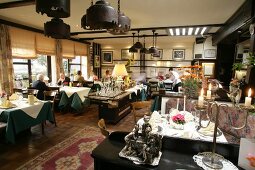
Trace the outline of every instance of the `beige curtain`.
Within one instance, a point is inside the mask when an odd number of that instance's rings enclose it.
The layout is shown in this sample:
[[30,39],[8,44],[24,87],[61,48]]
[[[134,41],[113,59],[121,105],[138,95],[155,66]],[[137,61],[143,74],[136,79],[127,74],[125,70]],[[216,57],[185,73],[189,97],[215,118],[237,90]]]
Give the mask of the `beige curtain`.
[[50,56],[55,55],[56,51],[55,39],[47,37],[45,35],[38,33],[36,35],[36,53],[39,54],[49,55]]
[[5,91],[7,94],[11,94],[13,90],[13,80],[14,82],[13,65],[12,58],[11,43],[9,33],[9,29],[6,25],[2,25],[1,23],[0,28],[0,89],[1,91]]
[[11,47],[12,53],[13,58],[18,58],[31,59],[36,58],[36,37],[36,33],[34,32],[29,31],[12,27],[9,27],[11,43]]
[[56,43],[55,42],[56,46],[56,56],[55,54],[56,60],[56,69],[57,79],[59,79],[59,77],[60,73],[64,72],[63,65],[62,49],[61,40],[56,39],[55,41]]
[[74,49],[75,53],[75,56],[87,56],[87,45],[82,43],[76,42],[74,42],[75,50]]
[[63,58],[71,59],[75,58],[75,54],[73,53],[75,53],[74,49],[75,51],[74,45],[74,41],[67,40],[63,40],[61,41],[62,43],[62,54]]

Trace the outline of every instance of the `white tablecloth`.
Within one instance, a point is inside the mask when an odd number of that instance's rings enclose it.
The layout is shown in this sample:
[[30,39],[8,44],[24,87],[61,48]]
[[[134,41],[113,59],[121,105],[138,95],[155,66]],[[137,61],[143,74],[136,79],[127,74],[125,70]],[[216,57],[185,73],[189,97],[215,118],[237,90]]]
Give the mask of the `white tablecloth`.
[[137,85],[133,87],[126,90],[125,91],[131,92],[135,92],[137,96],[137,92],[138,90],[142,91],[140,90],[145,89],[146,92],[147,90],[147,86],[143,85]]
[[[172,128],[169,122],[166,118],[166,115],[161,115],[160,118],[153,120],[152,124],[151,122],[152,127],[152,131],[155,133],[159,133],[164,136],[176,137],[192,139],[198,140],[211,141],[211,142],[213,141],[213,137],[207,136],[202,135],[197,132],[196,127],[196,123],[194,122],[189,122],[184,124],[184,130],[179,130]],[[217,143],[228,143],[223,133],[222,134],[222,135],[218,137],[217,138]],[[139,119],[138,123],[140,127],[141,127],[144,122],[143,119]],[[159,114],[156,111],[152,113],[155,114]]]
[[90,88],[86,87],[73,87],[63,86],[65,87],[61,87],[60,90],[61,91],[65,91],[65,92],[69,98],[73,93],[77,93],[81,100],[83,101],[85,100],[85,96],[88,96],[88,94],[90,90]]

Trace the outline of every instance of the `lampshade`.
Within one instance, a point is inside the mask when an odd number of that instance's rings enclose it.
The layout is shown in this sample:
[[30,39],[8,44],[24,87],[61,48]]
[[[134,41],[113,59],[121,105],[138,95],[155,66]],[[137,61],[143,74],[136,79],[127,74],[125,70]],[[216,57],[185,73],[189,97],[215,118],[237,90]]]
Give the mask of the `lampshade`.
[[133,45],[130,49],[129,47],[129,52],[132,53],[137,53],[138,51]]
[[146,48],[145,43],[145,35],[143,36],[144,38],[144,44],[142,49],[141,47],[140,53],[143,54],[148,54],[149,52],[150,51]]
[[126,68],[124,64],[115,64],[112,74],[113,77],[124,76],[128,75]]
[[49,36],[53,38],[60,39],[66,39],[70,38],[70,26],[64,23],[63,20],[62,20],[58,18],[54,18],[50,21],[45,23],[44,26],[44,34],[47,36]]
[[137,49],[139,49],[143,48],[143,47],[142,43],[138,41],[138,42],[135,43],[133,47]]
[[81,24],[83,27],[84,29],[85,25],[89,27],[89,29],[109,29],[114,28],[117,26],[118,20],[118,14],[116,10],[107,2],[103,0],[99,0],[93,5],[92,5],[87,9],[86,14],[86,23],[83,23],[83,19]]
[[149,53],[152,54],[157,54],[158,53],[158,49],[156,47],[152,47],[149,49]]
[[108,29],[109,33],[110,33],[114,35],[120,35],[127,34],[130,29],[131,25],[131,21],[130,18],[125,15],[123,14],[125,13],[120,12],[119,15],[118,19],[118,23],[116,27],[112,29]]
[[70,15],[70,0],[36,0],[36,12],[39,13],[43,14],[46,13],[48,17],[65,18],[69,17]]

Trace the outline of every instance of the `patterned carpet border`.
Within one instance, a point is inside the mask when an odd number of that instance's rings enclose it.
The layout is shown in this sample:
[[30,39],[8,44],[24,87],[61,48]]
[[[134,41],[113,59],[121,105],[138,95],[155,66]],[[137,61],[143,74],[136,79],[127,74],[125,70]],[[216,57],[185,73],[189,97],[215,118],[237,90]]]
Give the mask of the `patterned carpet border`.
[[[100,132],[97,128],[93,127],[85,127],[85,128],[79,131],[65,140],[57,144],[39,155],[24,164],[18,168],[16,169],[19,170],[30,170],[31,168],[35,170],[40,170],[44,169],[41,165],[45,164],[45,163],[53,158],[62,152],[65,152],[66,149],[77,143],[81,140],[86,138],[87,139],[91,138],[91,140],[97,140],[95,141],[89,141],[91,142],[89,143],[94,142],[94,144],[88,144],[89,150],[89,156],[91,152],[103,139],[104,139]],[[85,168],[88,170],[93,170],[93,162],[89,167]],[[63,167],[55,168],[51,167],[50,169],[65,169],[65,167],[61,166]],[[66,169],[77,169],[75,168],[69,167]],[[78,154],[77,152],[78,156],[80,156],[79,152]],[[45,168],[48,169],[50,168]],[[81,168],[76,168],[79,169]]]

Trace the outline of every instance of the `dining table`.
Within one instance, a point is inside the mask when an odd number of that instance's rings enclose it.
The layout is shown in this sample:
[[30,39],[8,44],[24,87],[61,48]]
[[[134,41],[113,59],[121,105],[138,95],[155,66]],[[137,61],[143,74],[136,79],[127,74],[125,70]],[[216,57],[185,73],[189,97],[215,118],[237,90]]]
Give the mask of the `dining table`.
[[38,100],[33,104],[29,104],[27,99],[25,99],[27,98],[10,101],[11,103],[9,107],[0,106],[0,121],[3,122],[7,123],[5,137],[7,142],[9,142],[13,144],[15,143],[15,136],[19,133],[30,128],[31,127],[41,123],[43,123],[47,120],[53,123],[55,120],[54,121],[54,116],[52,110],[51,103],[47,101],[44,101]]
[[63,86],[65,87],[61,87],[60,90],[61,96],[60,101],[58,106],[60,110],[64,110],[69,108],[69,107],[76,110],[77,111],[81,110],[83,107],[89,105],[89,101],[87,97],[91,89],[92,88],[84,87],[75,87]]

